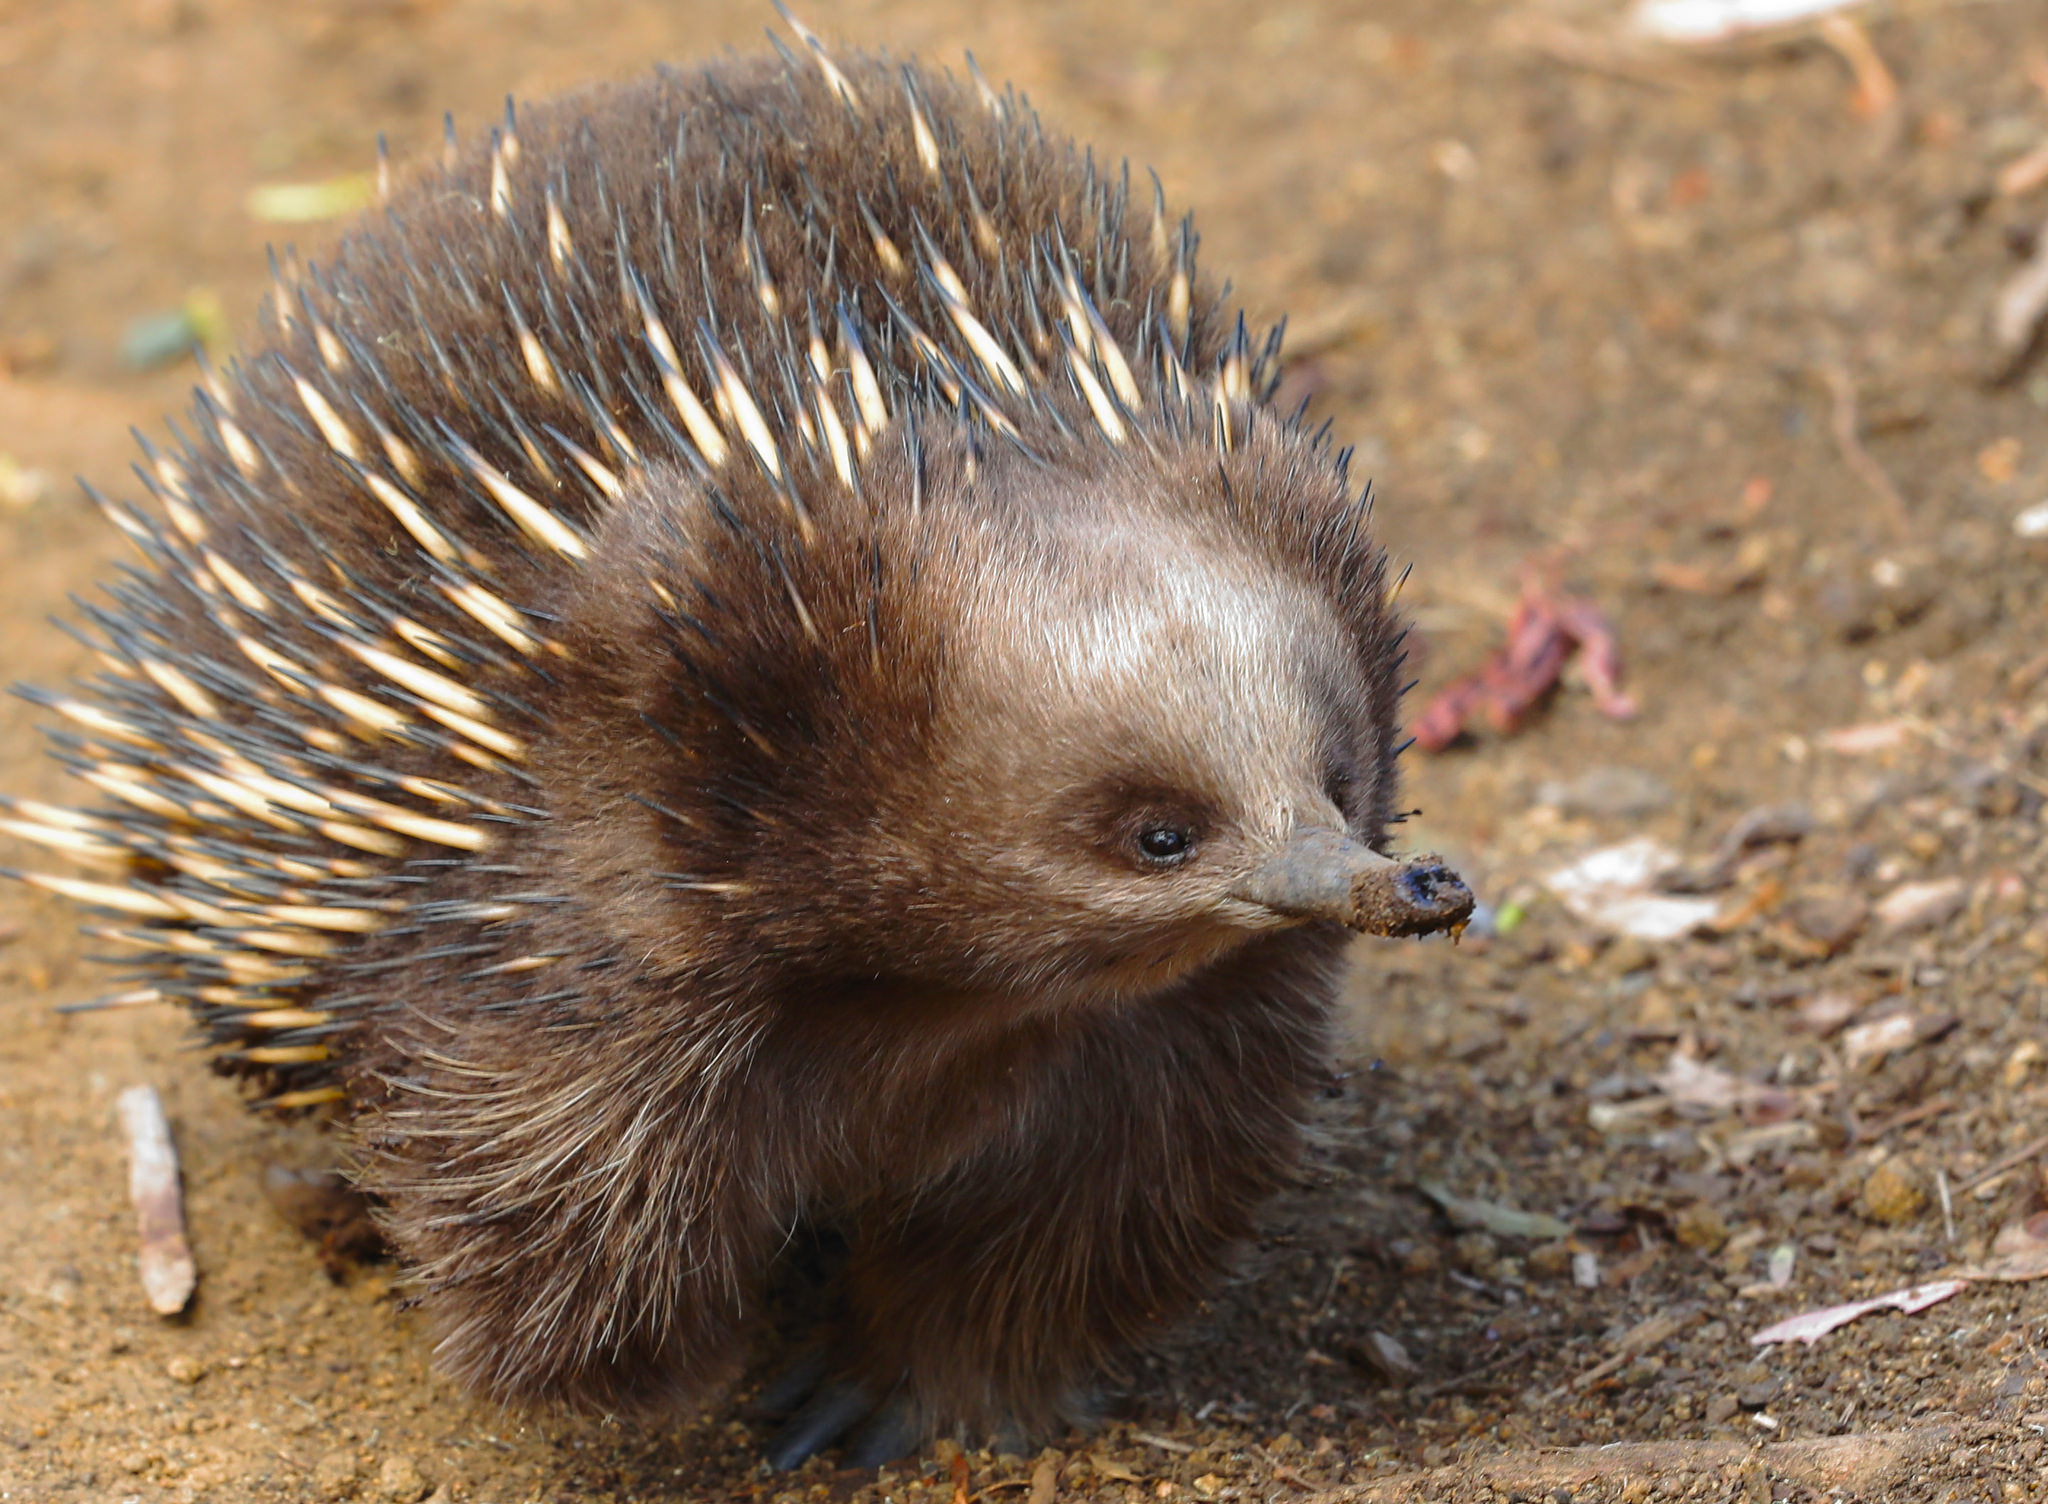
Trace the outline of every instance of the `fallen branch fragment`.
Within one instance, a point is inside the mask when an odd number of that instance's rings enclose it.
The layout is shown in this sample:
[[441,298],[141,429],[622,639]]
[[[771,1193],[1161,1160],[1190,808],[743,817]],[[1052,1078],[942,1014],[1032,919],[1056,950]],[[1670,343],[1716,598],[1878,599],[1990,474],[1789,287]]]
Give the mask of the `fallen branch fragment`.
[[1461,1228],[1482,1230],[1500,1236],[1549,1241],[1570,1237],[1572,1230],[1570,1225],[1551,1215],[1527,1212],[1493,1202],[1460,1196],[1436,1181],[1417,1181],[1416,1189],[1439,1207],[1454,1224]]
[[1694,1304],[1683,1304],[1638,1323],[1618,1339],[1615,1351],[1606,1359],[1580,1374],[1571,1383],[1570,1388],[1583,1390],[1620,1369],[1636,1354],[1661,1344],[1701,1318],[1702,1310]]
[[[1768,1485],[1778,1480],[1818,1492],[1881,1498],[1891,1486],[1919,1473],[1961,1445],[1966,1433],[1957,1426],[1934,1426],[1921,1430],[1899,1430],[1851,1436],[1788,1440],[1762,1448],[1741,1442],[1647,1442],[1546,1451],[1522,1451],[1387,1478],[1326,1496],[1355,1504],[1417,1504],[1427,1500],[1486,1496],[1548,1498],[1553,1491],[1575,1492],[1597,1484],[1625,1490],[1632,1482],[1693,1480],[1752,1486],[1748,1497],[1769,1497]],[[1602,1493],[1599,1497],[1635,1497],[1625,1493]]]
[[2048,1151],[2048,1135],[2044,1135],[1999,1158],[1956,1186],[1956,1194],[1963,1194],[1974,1190],[1980,1185],[2008,1172]]
[[1753,1334],[1749,1341],[1756,1346],[1795,1341],[1811,1344],[1837,1328],[1873,1312],[1890,1309],[1909,1315],[1951,1298],[1967,1287],[1970,1281],[1963,1279],[1945,1279],[1893,1291],[1867,1299],[1799,1313]]
[[153,1086],[137,1085],[121,1092],[116,1103],[128,1143],[131,1199],[136,1207],[140,1245],[139,1262],[141,1280],[152,1309],[167,1317],[182,1312],[196,1288],[196,1268],[187,1239],[179,1162],[160,1098]]
[[[1910,1315],[1947,1300],[1976,1283],[2021,1283],[2048,1277],[2048,1216],[2039,1215],[2001,1229],[1994,1239],[1985,1262],[1943,1269],[1944,1278],[1858,1301],[1802,1312],[1755,1333],[1750,1339],[1753,1345],[1798,1341],[1811,1344],[1832,1331],[1874,1311],[1893,1310]],[[1952,1212],[1945,1207],[1945,1214],[1952,1222]]]

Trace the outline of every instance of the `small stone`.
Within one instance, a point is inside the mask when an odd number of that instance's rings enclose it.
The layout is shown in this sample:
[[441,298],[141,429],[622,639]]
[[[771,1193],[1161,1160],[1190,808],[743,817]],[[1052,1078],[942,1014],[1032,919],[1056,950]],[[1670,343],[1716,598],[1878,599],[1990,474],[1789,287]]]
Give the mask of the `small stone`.
[[1597,1253],[1591,1249],[1573,1250],[1571,1257],[1571,1273],[1573,1286],[1580,1289],[1598,1289],[1601,1283],[1601,1274]]
[[1736,1394],[1723,1392],[1711,1397],[1706,1404],[1704,1418],[1708,1425],[1718,1425],[1726,1423],[1738,1412],[1741,1407]]
[[1722,1213],[1704,1201],[1691,1203],[1677,1216],[1673,1234],[1682,1246],[1706,1253],[1717,1251],[1729,1238],[1729,1230]]
[[385,1457],[377,1470],[377,1496],[393,1504],[417,1504],[428,1491],[428,1485],[415,1462],[409,1456],[399,1454]]
[[169,1360],[165,1368],[166,1374],[174,1381],[184,1384],[196,1384],[204,1375],[206,1371],[204,1364],[197,1359],[188,1355],[179,1355]]
[[1824,1038],[1841,1029],[1863,1007],[1858,999],[1848,993],[1837,991],[1821,991],[1803,1000],[1798,1006],[1795,1017],[1795,1028]]
[[1848,893],[1823,893],[1810,894],[1795,901],[1790,909],[1788,917],[1795,930],[1829,956],[1838,954],[1852,943],[1869,918],[1870,908],[1861,897]]
[[1399,1380],[1412,1378],[1420,1369],[1404,1348],[1396,1339],[1382,1332],[1373,1331],[1368,1333],[1362,1348],[1363,1354],[1373,1367],[1390,1379]]
[[1925,1193],[1903,1169],[1890,1159],[1875,1167],[1865,1179],[1858,1198],[1860,1211],[1870,1220],[1888,1225],[1902,1224],[1918,1213],[1925,1201]]
[[1425,1275],[1436,1272],[1441,1266],[1441,1255],[1436,1245],[1430,1240],[1394,1239],[1387,1246],[1387,1252],[1391,1261],[1402,1273],[1410,1275]]
[[1736,1404],[1742,1410],[1754,1412],[1765,1410],[1777,1396],[1780,1382],[1774,1377],[1766,1377],[1743,1385],[1735,1395]]
[[62,356],[62,347],[55,335],[46,330],[31,330],[0,340],[0,371],[15,377],[47,375],[56,368]]
[[1646,770],[1624,767],[1596,767],[1569,781],[1554,781],[1543,784],[1538,790],[1537,803],[1552,806],[1567,815],[1638,819],[1661,812],[1671,804],[1676,796],[1669,782]]
[[1892,933],[1907,933],[1940,927],[1960,913],[1968,899],[1968,886],[1958,877],[1931,881],[1902,883],[1877,903],[1875,913],[1880,923]]
[[30,1286],[31,1292],[60,1307],[69,1307],[75,1304],[83,1288],[83,1277],[73,1265],[64,1265],[51,1269],[41,1282]]
[[1488,1275],[1498,1258],[1498,1244],[1490,1234],[1475,1231],[1460,1235],[1453,1246],[1458,1264],[1468,1272],[1482,1278]]
[[2015,1047],[2005,1062],[2002,1074],[2004,1085],[2010,1090],[2016,1090],[2023,1086],[2036,1062],[2041,1058],[2042,1050],[2038,1040],[2025,1040]]
[[24,509],[46,500],[54,493],[54,482],[45,470],[20,465],[6,454],[0,454],[0,504],[16,509]]
[[352,1496],[360,1473],[360,1461],[352,1451],[338,1449],[324,1454],[315,1461],[312,1470],[312,1487],[315,1495],[322,1500],[337,1500]]
[[1655,967],[1658,958],[1657,953],[1644,939],[1633,935],[1623,934],[1615,938],[1602,955],[1603,970],[1615,975],[1630,975]]

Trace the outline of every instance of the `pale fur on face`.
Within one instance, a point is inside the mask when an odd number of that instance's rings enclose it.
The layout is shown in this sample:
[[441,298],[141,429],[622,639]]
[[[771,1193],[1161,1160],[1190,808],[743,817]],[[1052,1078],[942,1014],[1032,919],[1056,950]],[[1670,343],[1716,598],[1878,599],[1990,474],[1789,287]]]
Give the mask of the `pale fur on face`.
[[1343,634],[1324,600],[1268,562],[1179,521],[1112,516],[1064,517],[1052,541],[989,555],[963,617],[959,648],[973,664],[972,683],[1006,686],[1001,701],[980,707],[994,736],[1007,739],[1017,782],[1045,802],[1034,814],[1048,826],[1062,817],[1061,801],[1094,774],[1116,772],[1147,788],[1213,810],[1216,820],[1204,834],[1205,871],[1181,880],[1140,872],[1095,894],[1133,916],[1149,911],[1178,933],[1163,949],[1192,964],[1210,948],[1193,942],[1183,926],[1198,916],[1241,934],[1289,922],[1223,894],[1229,878],[1282,848],[1299,828],[1345,825],[1327,790],[1326,759],[1332,736],[1325,686],[1345,671]]

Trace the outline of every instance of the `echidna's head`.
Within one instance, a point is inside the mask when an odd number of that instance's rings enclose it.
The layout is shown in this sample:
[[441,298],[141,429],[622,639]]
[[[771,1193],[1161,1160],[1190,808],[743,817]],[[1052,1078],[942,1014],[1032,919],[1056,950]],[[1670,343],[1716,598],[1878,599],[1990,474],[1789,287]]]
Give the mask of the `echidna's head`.
[[[826,978],[1061,1003],[1155,992],[1267,931],[1322,919],[1387,933],[1441,927],[1464,917],[1457,893],[1394,889],[1412,913],[1374,918],[1362,884],[1395,869],[1375,854],[1391,815],[1400,636],[1383,602],[1383,560],[1329,462],[1264,418],[1238,451],[1075,452],[1066,463],[927,441],[920,478],[878,457],[859,508],[815,509],[807,538],[773,497],[723,496],[724,512],[685,502],[687,547],[662,540],[626,507],[606,548],[623,566],[593,579],[627,617],[596,652],[633,719],[589,728],[571,828],[588,832],[576,856],[644,957],[701,965],[709,942],[725,967],[784,966]],[[645,605],[649,579],[674,609]]]

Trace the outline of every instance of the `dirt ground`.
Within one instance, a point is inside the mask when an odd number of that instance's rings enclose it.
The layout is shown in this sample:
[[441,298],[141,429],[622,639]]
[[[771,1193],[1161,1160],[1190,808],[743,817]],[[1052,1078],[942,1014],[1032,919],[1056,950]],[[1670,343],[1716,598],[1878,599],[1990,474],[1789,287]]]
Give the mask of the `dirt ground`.
[[[1856,32],[1694,56],[1618,44],[1616,11],[1601,0],[1276,0],[1268,5],[811,0],[806,18],[832,37],[955,62],[967,48],[1064,128],[1157,169],[1255,313],[1293,313],[1293,384],[1362,449],[1426,652],[1414,707],[1497,645],[1524,578],[1592,600],[1614,623],[1638,715],[1611,720],[1571,681],[1518,733],[1410,755],[1412,846],[1451,853],[1493,912],[1461,945],[1361,943],[1348,1046],[1305,1177],[1199,1322],[1128,1365],[1103,1426],[1029,1458],[942,1449],[879,1474],[759,1472],[759,1430],[735,1404],[655,1430],[517,1420],[471,1403],[431,1372],[419,1325],[375,1267],[335,1284],[261,1195],[264,1166],[320,1162],[318,1134],[247,1115],[165,1015],[54,1013],[101,988],[58,904],[0,890],[0,1500],[558,1499],[1109,1500],[1835,1498],[1995,1501],[2048,1498],[2048,1284],[1980,1280],[1918,1314],[1875,1313],[1808,1346],[1751,1344],[1776,1319],[2034,1252],[2048,1200],[2048,542],[2014,526],[2048,491],[2048,377],[1988,333],[2000,291],[2037,249],[2048,191],[2025,159],[2048,142],[2048,7],[2011,0],[1893,5]],[[8,678],[60,681],[82,656],[42,621],[120,555],[69,476],[121,486],[138,426],[182,405],[190,362],[137,369],[137,321],[178,309],[248,328],[272,239],[316,250],[334,227],[264,222],[248,191],[365,170],[381,130],[398,156],[433,148],[444,108],[473,123],[519,97],[758,42],[767,6],[609,0],[11,0],[0,4],[0,616]],[[143,1304],[113,1095],[135,1081],[161,1089],[181,1144],[201,1289],[188,1317],[164,1322]],[[1585,852],[1644,835],[1707,867],[1720,917],[1684,939],[1618,937],[1565,907],[1540,879]],[[27,705],[0,708],[0,787],[55,795]],[[1861,38],[1888,67],[1899,97],[1851,68]]]

